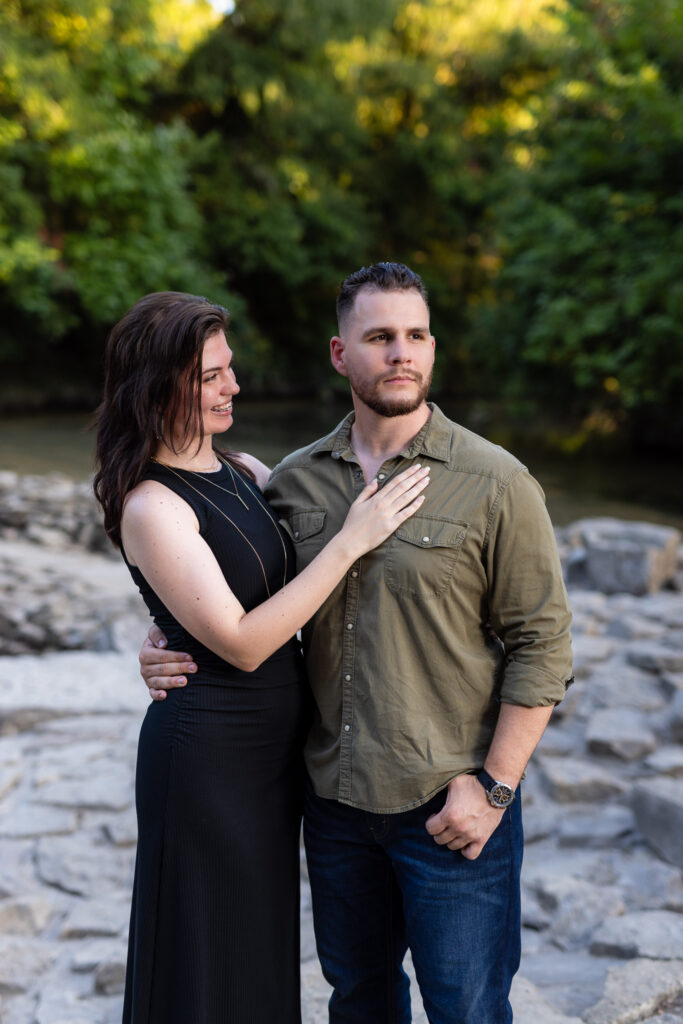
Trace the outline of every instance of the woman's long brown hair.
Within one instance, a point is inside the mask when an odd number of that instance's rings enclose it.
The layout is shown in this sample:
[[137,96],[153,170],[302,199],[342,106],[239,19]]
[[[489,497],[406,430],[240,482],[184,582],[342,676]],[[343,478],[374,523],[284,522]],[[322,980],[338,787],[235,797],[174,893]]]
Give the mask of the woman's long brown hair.
[[[200,446],[204,436],[200,410],[202,356],[205,341],[219,330],[227,333],[229,319],[227,310],[201,297],[177,292],[156,292],[141,298],[112,329],[106,345],[104,398],[95,415],[96,434],[96,471],[93,484],[96,497],[103,509],[105,532],[116,546],[121,547],[120,525],[125,496],[142,480],[146,465],[156,452],[160,438],[176,453],[185,451],[198,431]],[[180,447],[176,449],[171,429],[185,402],[184,436]],[[220,453],[253,480],[253,475],[234,453]]]

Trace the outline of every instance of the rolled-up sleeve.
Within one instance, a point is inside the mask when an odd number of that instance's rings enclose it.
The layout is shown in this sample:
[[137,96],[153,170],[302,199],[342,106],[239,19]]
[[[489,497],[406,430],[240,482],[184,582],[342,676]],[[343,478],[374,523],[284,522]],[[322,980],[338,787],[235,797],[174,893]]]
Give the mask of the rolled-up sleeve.
[[531,707],[555,704],[562,700],[572,677],[571,634],[571,613],[553,530],[545,505],[542,489],[526,471],[522,470],[500,486],[491,509],[483,554],[489,585],[489,609],[491,625],[503,644],[505,651],[505,667],[500,697],[503,702]]

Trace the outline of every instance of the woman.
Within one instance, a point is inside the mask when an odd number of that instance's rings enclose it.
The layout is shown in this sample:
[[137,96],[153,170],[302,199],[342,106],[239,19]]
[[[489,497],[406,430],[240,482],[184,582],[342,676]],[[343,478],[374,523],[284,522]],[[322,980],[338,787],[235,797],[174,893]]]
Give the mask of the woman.
[[98,414],[96,494],[104,510],[106,532],[121,551],[156,623],[174,647],[193,650],[199,668],[187,686],[150,705],[140,733],[136,788],[139,833],[124,1007],[124,1024],[296,1024],[299,1020],[298,896],[301,750],[306,723],[306,693],[296,632],[325,600],[356,559],[382,541],[420,506],[428,472],[415,466],[377,493],[373,482],[352,505],[343,528],[296,579],[293,549],[259,490],[269,475],[266,466],[250,456],[218,453],[212,439],[233,425],[233,397],[239,393],[226,338],[228,312],[201,298],[168,291],[144,296],[114,328],[107,343],[105,395]]

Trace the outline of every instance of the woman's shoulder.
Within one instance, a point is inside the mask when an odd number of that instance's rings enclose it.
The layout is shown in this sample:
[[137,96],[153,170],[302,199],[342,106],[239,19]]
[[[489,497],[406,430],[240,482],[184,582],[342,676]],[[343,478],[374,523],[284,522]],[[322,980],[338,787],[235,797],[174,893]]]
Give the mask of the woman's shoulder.
[[158,520],[173,515],[189,513],[193,515],[189,505],[180,495],[160,481],[153,479],[143,479],[126,496],[123,507],[122,518],[131,523],[145,523]]

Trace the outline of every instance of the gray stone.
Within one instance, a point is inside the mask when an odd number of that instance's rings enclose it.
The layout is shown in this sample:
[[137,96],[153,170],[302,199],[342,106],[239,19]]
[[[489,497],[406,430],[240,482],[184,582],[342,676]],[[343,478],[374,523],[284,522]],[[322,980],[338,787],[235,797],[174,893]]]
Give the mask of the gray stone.
[[0,901],[0,933],[23,935],[38,935],[45,930],[55,912],[54,904],[39,896],[25,896],[27,897],[5,899]]
[[[523,948],[522,969],[523,976],[534,984],[551,1004],[566,1015],[579,1017],[599,1000],[603,993],[608,970],[622,961],[590,956],[586,951],[566,952],[560,953],[555,947],[538,952],[531,952],[525,944]],[[538,1017],[539,1024],[544,1024],[545,1018]]]
[[668,745],[660,748],[652,753],[646,758],[644,763],[647,768],[662,775],[667,775],[672,777],[679,778],[683,776],[683,748],[679,745]]
[[134,798],[132,779],[126,773],[121,777],[114,775],[101,773],[79,780],[61,779],[42,787],[37,791],[35,800],[43,804],[48,804],[60,807],[70,807],[83,809],[119,811],[131,806]]
[[671,705],[670,730],[672,739],[676,742],[683,743],[683,691],[679,691],[673,698]]
[[627,615],[613,620],[607,626],[605,635],[627,640],[648,639],[658,640],[663,637],[666,631],[666,626],[647,618],[634,615]]
[[56,837],[50,840],[39,839],[36,854],[36,868],[39,878],[45,883],[68,893],[93,897],[109,890],[131,891],[133,875],[133,851],[107,846],[107,857],[102,856],[102,847],[97,845],[96,838],[81,833],[77,838],[67,837]]
[[577,679],[586,677],[595,664],[607,660],[614,652],[615,645],[613,641],[604,637],[582,635],[577,637],[573,641],[573,652],[574,674]]
[[655,1011],[665,1001],[678,995],[683,989],[683,960],[669,961],[634,960],[623,966],[611,968],[608,973],[603,998],[582,1016],[586,1024],[634,1024]]
[[594,806],[562,815],[558,823],[558,838],[561,846],[571,847],[613,848],[618,840],[632,833],[635,827],[634,815],[630,808],[612,804],[608,804],[596,810]]
[[678,552],[681,536],[677,530],[648,523],[627,522],[605,517],[580,520],[567,527],[563,533],[575,550],[569,564],[569,578],[584,578],[589,586],[608,594],[618,593],[645,594],[654,592],[675,575],[678,567]]
[[568,877],[557,877],[543,879],[535,888],[541,908],[551,911],[552,916],[548,934],[556,946],[563,950],[575,950],[585,945],[589,938],[604,918],[623,913],[625,906],[621,892],[610,887],[597,887],[589,882]]
[[588,802],[607,800],[618,796],[626,791],[627,786],[613,775],[589,761],[568,758],[560,760],[551,758],[543,758],[540,763],[544,784],[553,799],[563,804],[575,801]]
[[683,692],[683,672],[664,672],[661,676],[661,683],[667,695],[671,698],[675,696],[679,692]]
[[54,958],[53,949],[35,939],[14,936],[8,937],[0,936],[0,996],[27,992],[29,988],[51,964]]
[[658,676],[631,665],[610,661],[605,665],[601,665],[592,670],[586,684],[587,694],[590,698],[593,708],[622,709],[632,709],[641,713],[655,712],[667,706],[666,694]]
[[20,765],[4,764],[0,766],[0,802],[22,781],[23,773]]
[[110,995],[123,994],[125,985],[126,965],[125,952],[117,957],[111,957],[99,964],[95,972],[95,991],[101,995]]
[[662,777],[638,784],[634,787],[631,799],[638,829],[652,848],[666,860],[683,869],[683,779]]
[[59,934],[62,939],[77,939],[116,936],[122,935],[127,930],[130,914],[130,899],[128,894],[123,898],[118,896],[112,899],[82,899],[74,901]]
[[566,1015],[551,1005],[535,985],[525,977],[517,975],[513,981],[510,1001],[513,1008],[515,1024],[570,1024],[582,1024],[581,1018]]
[[624,761],[640,759],[655,749],[657,740],[651,730],[643,723],[642,718],[636,711],[626,708],[617,707],[610,709],[603,709],[597,712],[591,717],[586,730],[586,739],[588,750],[594,753],[610,755]]
[[77,816],[74,812],[27,803],[22,803],[4,812],[0,822],[0,837],[11,838],[35,838],[48,835],[59,836],[73,833],[76,829],[78,822]]
[[677,673],[683,671],[683,651],[677,648],[651,642],[643,641],[629,647],[626,653],[627,660],[632,664],[648,671],[660,673],[667,672]]
[[35,1012],[34,1024],[103,1024],[103,1018],[91,1000],[75,989],[69,989],[60,984],[47,987],[41,990],[38,1005]]
[[594,932],[590,945],[590,952],[598,957],[604,955],[629,959],[638,957],[662,960],[675,960],[683,949],[683,915],[666,911],[639,911],[608,919]]

